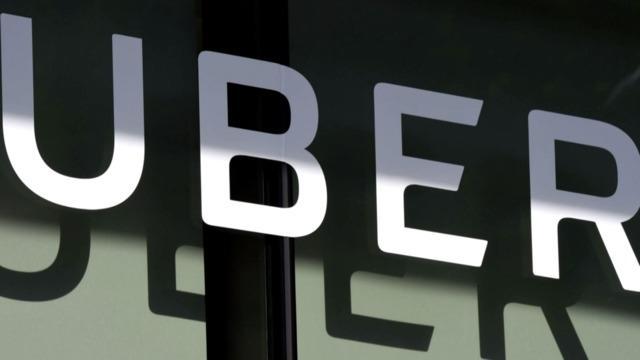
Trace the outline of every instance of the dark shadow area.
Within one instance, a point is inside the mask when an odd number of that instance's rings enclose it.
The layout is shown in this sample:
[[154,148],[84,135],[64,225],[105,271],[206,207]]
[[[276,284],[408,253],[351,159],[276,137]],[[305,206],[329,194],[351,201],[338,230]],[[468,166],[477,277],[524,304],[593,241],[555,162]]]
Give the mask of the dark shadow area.
[[90,254],[90,229],[87,216],[78,212],[69,210],[62,213],[60,221],[60,242],[58,253],[54,261],[47,269],[32,273],[15,271],[0,266],[0,296],[23,301],[44,301],[53,300],[64,296],[73,291],[82,280],[87,268]]
[[365,316],[352,313],[351,288],[351,277],[357,271],[361,270],[381,274],[400,277],[404,276],[404,266],[401,261],[386,263],[361,255],[354,256],[354,252],[349,252],[349,262],[334,255],[324,258],[325,304],[326,328],[329,335],[346,339],[414,350],[424,351],[428,350],[433,332],[433,326],[413,324]]
[[566,309],[559,307],[552,307],[550,308],[543,308],[544,314],[547,321],[562,355],[566,359],[588,359],[587,355],[582,345],[574,327],[567,313]]
[[149,307],[153,313],[201,321],[205,321],[205,296],[177,290],[176,285],[176,252],[181,245],[203,246],[196,235],[187,229],[180,229],[169,223],[156,223],[148,228],[147,243],[149,291]]

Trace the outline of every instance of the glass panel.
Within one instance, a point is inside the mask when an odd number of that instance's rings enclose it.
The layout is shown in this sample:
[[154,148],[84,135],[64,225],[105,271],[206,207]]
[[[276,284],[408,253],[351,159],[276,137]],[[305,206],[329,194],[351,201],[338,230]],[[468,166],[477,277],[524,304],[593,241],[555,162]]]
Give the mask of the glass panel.
[[[328,186],[328,209],[323,225],[312,235],[295,241],[298,358],[303,359],[478,359],[633,358],[639,350],[640,309],[634,275],[638,269],[634,249],[640,247],[640,221],[637,212],[636,149],[619,150],[627,144],[625,132],[634,144],[640,143],[637,33],[640,25],[640,6],[630,2],[608,1],[591,2],[451,1],[329,0],[320,2],[292,1],[289,5],[291,66],[306,76],[316,91],[320,112],[319,130],[310,150],[323,166]],[[427,231],[488,241],[484,255],[482,243],[462,242],[449,253],[442,252],[454,238],[446,236],[439,246],[426,248]],[[531,190],[544,189],[532,199],[545,223],[538,223],[538,256],[532,257]],[[397,133],[375,133],[376,117],[391,113]],[[378,194],[396,201],[395,205],[376,197],[376,174],[380,184],[396,184],[400,192]],[[374,112],[374,87],[381,82],[410,88],[387,87],[396,95],[380,92],[378,112]],[[376,166],[376,153],[396,152],[388,167]],[[396,224],[380,223],[381,215],[394,217],[397,204],[405,211]],[[388,254],[378,248],[379,226],[392,227],[384,241]],[[455,175],[463,168],[428,164],[425,159],[464,166],[458,187]],[[546,176],[535,171],[529,156],[539,160]],[[558,232],[560,254],[555,262],[554,237]],[[559,279],[553,279],[554,264],[559,264]],[[608,199],[617,191],[626,196]]]
[[[144,168],[140,182],[131,197],[118,206],[104,210],[76,210],[44,200],[24,185],[11,167],[5,145],[0,150],[0,237],[0,334],[2,359],[206,359],[204,296],[204,268],[201,221],[199,212],[197,106],[197,55],[200,45],[200,1],[97,1],[75,0],[59,2],[32,0],[1,0],[3,29],[18,16],[31,19],[32,39],[19,42],[15,31],[3,34],[3,59],[10,59],[10,41],[33,46],[34,115],[37,147],[46,165],[60,174],[84,179],[99,176],[111,165],[114,146],[114,117],[123,109],[114,106],[114,70],[121,69],[114,62],[113,33],[141,40],[143,72],[133,71],[133,76],[143,76],[144,138],[122,129],[115,135],[125,137],[131,146],[145,146]],[[28,117],[10,112],[7,91],[4,105],[9,116],[22,119],[16,126],[28,125]],[[7,83],[19,65],[6,60],[7,71],[2,79]],[[131,93],[120,93],[122,103],[131,103],[139,94],[131,89]],[[136,59],[135,47],[126,49],[119,55]],[[73,190],[62,195],[82,201]],[[55,186],[47,179],[40,179],[39,184]],[[98,198],[105,189],[88,194]],[[123,77],[122,82],[136,82],[132,77]]]

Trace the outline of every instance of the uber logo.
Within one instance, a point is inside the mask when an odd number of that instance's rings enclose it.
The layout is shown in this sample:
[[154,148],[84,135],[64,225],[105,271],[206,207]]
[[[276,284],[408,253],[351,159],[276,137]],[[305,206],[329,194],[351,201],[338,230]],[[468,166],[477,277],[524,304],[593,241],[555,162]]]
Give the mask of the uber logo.
[[[312,87],[303,75],[284,65],[208,51],[199,54],[200,143],[201,199],[203,221],[210,225],[288,237],[300,237],[314,232],[322,223],[327,205],[327,186],[321,166],[307,148],[315,137],[319,115],[316,97]],[[536,110],[529,113],[529,144],[533,273],[537,276],[559,279],[557,226],[560,219],[571,218],[596,222],[623,289],[640,292],[640,267],[622,225],[636,214],[640,205],[640,156],[634,142],[619,128],[601,121]],[[113,60],[114,150],[110,167],[101,175],[87,180],[61,175],[47,166],[38,152],[34,128],[33,67],[31,19],[2,13],[1,17],[2,115],[4,143],[13,169],[25,186],[43,199],[62,206],[88,210],[107,209],[123,202],[136,190],[144,164],[144,132],[142,40],[122,35],[112,35]],[[491,239],[479,239],[410,228],[404,225],[403,192],[407,186],[418,185],[457,192],[465,166],[402,155],[401,116],[405,114],[421,117],[426,121],[440,121],[473,126],[477,124],[482,107],[481,100],[379,82],[374,89],[378,245],[383,252],[477,267],[481,266],[486,248]],[[285,162],[294,169],[298,178],[299,195],[295,204],[287,209],[230,200],[229,161],[239,155]],[[560,190],[556,187],[555,140],[601,148],[611,153],[617,164],[618,185],[615,193],[608,198]],[[283,134],[270,134],[229,126],[226,87],[230,83],[277,91],[288,100],[291,115],[290,128]]]

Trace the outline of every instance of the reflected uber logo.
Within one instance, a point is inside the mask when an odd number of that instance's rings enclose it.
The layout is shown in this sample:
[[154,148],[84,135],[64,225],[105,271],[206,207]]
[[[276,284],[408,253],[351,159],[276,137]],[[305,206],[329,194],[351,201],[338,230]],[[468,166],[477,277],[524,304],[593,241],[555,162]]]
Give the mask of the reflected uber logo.
[[[284,65],[208,51],[199,54],[200,146],[202,220],[208,225],[289,237],[301,237],[312,233],[322,224],[327,205],[327,186],[321,166],[307,148],[314,139],[318,123],[318,106],[313,88],[303,75]],[[640,156],[632,139],[617,127],[600,121],[537,110],[529,112],[529,152],[533,273],[537,276],[559,279],[559,264],[557,227],[560,220],[570,218],[595,222],[622,286],[626,290],[640,292],[640,267],[621,223],[634,217],[640,206],[640,193],[633,186],[640,183]],[[33,70],[32,31],[30,18],[2,14],[0,18],[1,36],[2,114],[4,142],[11,166],[24,185],[41,198],[65,207],[89,210],[107,209],[121,204],[136,190],[144,165],[144,130],[142,40],[117,34],[112,37],[114,129],[114,148],[111,163],[104,173],[94,178],[76,178],[63,175],[50,168],[43,160],[37,148],[34,126]],[[404,190],[411,185],[458,191],[465,166],[402,155],[402,114],[419,117],[426,121],[440,121],[471,126],[477,125],[483,102],[480,100],[379,82],[374,88],[377,221],[378,246],[381,250],[388,253],[477,267],[481,267],[488,240],[410,228],[404,225]],[[299,185],[297,202],[288,209],[230,200],[229,165],[233,156],[246,156],[285,162],[295,170]],[[555,140],[601,148],[609,152],[616,161],[618,180],[614,195],[603,197],[560,190],[556,187]],[[284,134],[272,134],[228,126],[227,85],[231,83],[275,91],[287,98],[291,116],[289,129]]]

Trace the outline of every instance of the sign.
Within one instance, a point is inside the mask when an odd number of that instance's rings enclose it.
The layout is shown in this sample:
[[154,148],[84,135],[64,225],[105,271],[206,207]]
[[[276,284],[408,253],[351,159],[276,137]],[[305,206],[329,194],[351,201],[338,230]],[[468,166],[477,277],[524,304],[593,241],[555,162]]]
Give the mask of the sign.
[[[324,218],[327,199],[327,188],[320,164],[305,148],[314,140],[318,119],[317,101],[311,85],[301,74],[283,65],[207,51],[200,54],[200,152],[203,221],[210,225],[290,237],[306,236],[316,230]],[[533,274],[559,279],[557,227],[559,220],[571,218],[596,222],[623,289],[640,292],[640,267],[621,224],[635,215],[640,205],[640,193],[633,184],[640,183],[640,156],[632,139],[620,129],[601,121],[536,110],[529,114]],[[34,131],[31,26],[30,19],[2,14],[2,72],[4,141],[13,168],[25,186],[48,201],[72,208],[95,210],[116,206],[126,200],[136,189],[144,164],[144,134],[142,40],[119,35],[113,36],[114,100],[114,149],[111,164],[104,174],[92,179],[82,179],[65,176],[48,167],[38,152]],[[483,101],[379,82],[375,89],[376,159],[378,243],[383,252],[472,266],[481,266],[488,240],[404,227],[403,193],[408,186],[415,185],[457,191],[465,166],[403,156],[401,120],[402,114],[471,126],[477,124]],[[229,165],[233,156],[248,156],[285,162],[293,168],[298,178],[298,200],[289,209],[230,200]],[[614,194],[606,198],[560,190],[555,185],[555,140],[602,148],[610,152],[617,163],[618,187]],[[287,98],[291,113],[291,126],[283,135],[268,134],[229,126],[227,108],[227,87],[230,83],[276,91]]]

